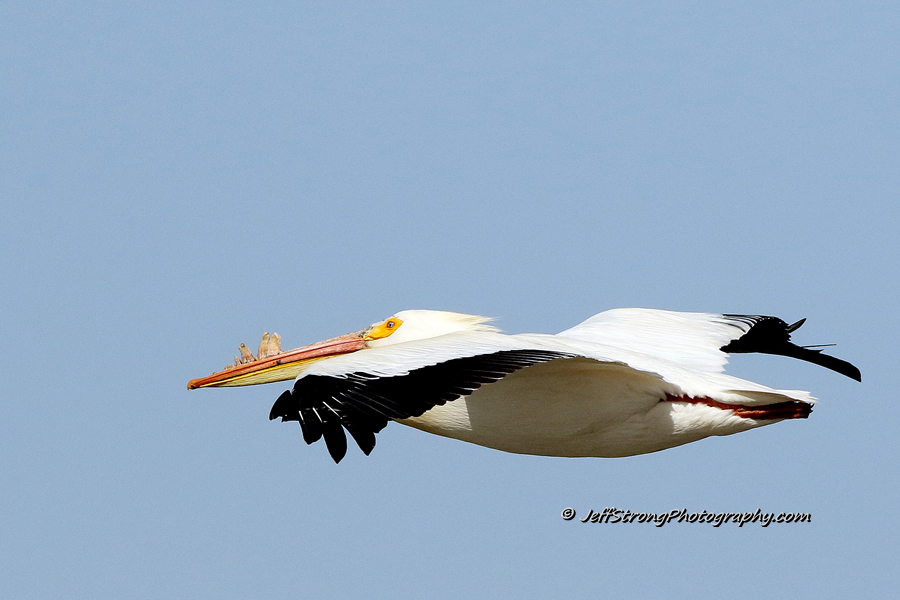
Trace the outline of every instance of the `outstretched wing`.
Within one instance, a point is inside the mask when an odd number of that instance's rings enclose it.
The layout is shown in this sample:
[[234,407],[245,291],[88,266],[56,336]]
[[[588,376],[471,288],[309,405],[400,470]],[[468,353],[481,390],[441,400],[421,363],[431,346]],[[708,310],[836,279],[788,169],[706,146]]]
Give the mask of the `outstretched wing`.
[[276,401],[270,413],[270,419],[280,418],[284,421],[299,421],[305,441],[310,444],[324,437],[330,455],[338,463],[344,456],[348,447],[343,429],[347,430],[365,454],[369,454],[375,445],[375,435],[391,420],[420,416],[435,406],[469,395],[483,385],[497,381],[515,371],[528,366],[574,355],[561,352],[534,350],[503,350],[492,353],[456,358],[410,370],[403,374],[386,376],[358,371],[341,376],[312,374],[299,377],[291,390],[284,392]]
[[790,325],[778,318],[769,316],[678,312],[650,309],[628,309],[611,310],[600,313],[568,330],[561,332],[558,336],[595,342],[671,362],[685,368],[711,373],[721,373],[727,361],[729,353],[745,353],[754,352],[789,356],[817,364],[859,381],[861,377],[859,369],[847,362],[825,354],[821,350],[796,345],[790,341],[790,335],[804,323],[805,319]]

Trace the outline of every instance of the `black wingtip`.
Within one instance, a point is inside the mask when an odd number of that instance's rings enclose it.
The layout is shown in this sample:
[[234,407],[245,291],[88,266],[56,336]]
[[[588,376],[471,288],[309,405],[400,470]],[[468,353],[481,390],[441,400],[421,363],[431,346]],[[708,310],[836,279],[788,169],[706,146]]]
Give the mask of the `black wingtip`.
[[797,330],[806,322],[806,318],[803,318],[798,321],[786,327],[786,332],[789,334]]
[[322,429],[321,424],[317,421],[307,422],[307,419],[299,419],[302,436],[306,444],[310,445],[319,440],[322,436]]
[[861,373],[859,369],[851,363],[823,353],[820,349],[806,348],[789,343],[780,354],[788,356],[813,363],[831,370],[855,380],[861,382]]
[[375,432],[364,427],[355,426],[352,422],[344,422],[344,427],[350,434],[359,447],[366,456],[370,455],[376,444],[376,437]]
[[279,417],[284,418],[293,407],[299,410],[298,403],[292,398],[292,394],[290,390],[285,390],[277,399],[270,410],[269,419],[274,420]]
[[340,462],[346,454],[347,448],[347,442],[344,430],[339,421],[333,420],[325,421],[323,434],[328,451],[330,455],[336,464]]
[[857,367],[846,361],[823,353],[821,349],[808,348],[799,346],[790,341],[790,335],[806,322],[806,318],[789,325],[784,321],[775,317],[753,317],[728,314],[753,325],[740,337],[721,347],[722,351],[728,353],[762,353],[792,357],[824,367],[855,380],[861,382],[861,372]]
[[[811,362],[846,376],[857,381],[862,382],[862,374],[858,368],[844,360],[826,354],[822,354],[822,350],[815,350],[808,348],[799,348],[805,351],[803,356],[796,357]],[[805,355],[809,352],[815,353],[811,355]]]

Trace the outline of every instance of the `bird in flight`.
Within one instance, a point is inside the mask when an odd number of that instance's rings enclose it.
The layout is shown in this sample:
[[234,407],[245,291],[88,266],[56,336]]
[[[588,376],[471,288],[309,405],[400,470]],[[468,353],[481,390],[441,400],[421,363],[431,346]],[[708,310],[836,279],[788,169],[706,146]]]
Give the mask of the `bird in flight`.
[[293,386],[278,397],[269,413],[271,420],[298,421],[307,445],[323,439],[333,460],[338,463],[347,453],[347,431],[366,456],[374,449],[376,436],[391,420],[431,433],[513,453],[571,457],[621,457],[658,451],[716,435],[728,435],[784,420],[809,417],[815,399],[806,391],[775,389],[723,373],[730,353],[761,353],[783,355],[814,363],[861,382],[859,368],[822,352],[820,348],[797,346],[789,337],[805,320],[790,324],[771,316],[676,312],[629,308],[608,310],[558,334],[503,334],[484,317],[433,310],[404,310],[361,331],[284,352],[278,334],[264,334],[256,356],[242,343],[240,357],[222,371],[189,382],[188,389],[252,385],[294,379]]

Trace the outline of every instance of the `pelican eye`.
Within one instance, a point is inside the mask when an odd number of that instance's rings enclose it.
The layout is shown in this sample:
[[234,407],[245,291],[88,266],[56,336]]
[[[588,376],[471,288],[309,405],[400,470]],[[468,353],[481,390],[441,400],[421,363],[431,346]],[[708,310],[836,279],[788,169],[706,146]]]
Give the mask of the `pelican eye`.
[[364,339],[368,341],[376,340],[388,337],[402,325],[403,321],[398,318],[394,317],[372,326],[365,334]]

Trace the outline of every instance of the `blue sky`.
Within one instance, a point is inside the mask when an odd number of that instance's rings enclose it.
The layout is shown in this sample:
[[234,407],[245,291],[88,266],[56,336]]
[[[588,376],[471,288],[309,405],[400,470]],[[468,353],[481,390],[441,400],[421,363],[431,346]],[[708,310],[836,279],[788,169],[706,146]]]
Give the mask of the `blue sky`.
[[[0,596],[17,598],[288,597],[597,597],[717,597],[887,595],[896,588],[898,429],[895,396],[900,149],[900,9],[890,3],[783,2],[546,4],[348,3],[6,3],[0,9],[0,194],[3,199],[0,328],[5,345],[0,426]],[[806,363],[773,357],[736,357],[729,371],[773,386],[809,390],[821,400],[810,418],[627,459],[560,459],[505,454],[390,424],[369,458],[354,449],[336,466],[321,445],[306,447],[296,426],[267,421],[269,407],[286,385],[187,392],[186,381],[222,368],[238,347],[274,329],[289,348],[358,329],[406,308],[432,308],[489,315],[507,332],[558,332],[599,311],[621,306],[765,314],[809,321],[795,336],[800,343],[837,343],[834,353],[862,368],[862,385]],[[582,514],[609,506],[636,511],[797,511],[812,513],[812,524],[753,526],[582,524],[559,517],[566,506]]]

